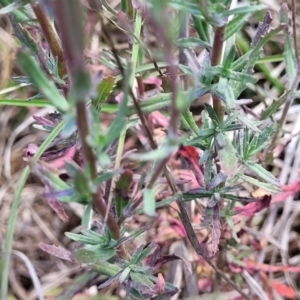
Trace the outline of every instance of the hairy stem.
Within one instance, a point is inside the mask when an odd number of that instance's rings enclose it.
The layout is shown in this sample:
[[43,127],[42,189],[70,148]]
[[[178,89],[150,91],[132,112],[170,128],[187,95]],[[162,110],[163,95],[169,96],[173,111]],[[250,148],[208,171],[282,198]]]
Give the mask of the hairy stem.
[[[55,11],[57,22],[60,28],[62,43],[71,77],[73,86],[72,89],[76,92],[76,81],[79,75],[87,76],[84,67],[84,62],[83,53],[84,43],[82,21],[82,8],[80,5],[79,1],[72,0],[72,3],[68,1],[59,1],[55,2]],[[97,175],[97,170],[96,166],[97,160],[92,147],[88,144],[87,139],[89,135],[89,130],[87,109],[86,102],[86,95],[82,92],[78,90],[74,95],[75,99],[76,113],[76,121],[78,129],[78,133],[81,141],[84,161],[89,167],[91,180],[95,179]],[[107,211],[107,207],[104,201],[100,186],[98,186],[97,191],[91,193],[94,207],[104,220]],[[114,239],[118,240],[120,237],[120,230],[115,219],[112,214],[108,211],[107,221],[107,225]],[[127,254],[123,245],[118,248],[118,253],[122,259],[127,259]],[[78,91],[82,93],[78,97]],[[89,92],[87,88],[85,92]]]
[[[78,125],[78,132],[81,140],[83,153],[85,161],[89,164],[91,175],[91,180],[95,179],[97,175],[96,164],[96,158],[91,147],[88,144],[86,140],[89,133],[86,104],[85,101],[79,101],[76,105],[76,121]],[[98,188],[96,193],[92,193],[93,204],[96,209],[103,219],[106,217],[106,213],[108,210],[103,198],[100,188]],[[113,215],[109,212],[107,215],[107,221],[106,223],[113,236],[116,240],[120,239],[120,232],[119,227]],[[121,245],[118,250],[121,258],[126,259],[127,255],[125,249],[123,245]]]

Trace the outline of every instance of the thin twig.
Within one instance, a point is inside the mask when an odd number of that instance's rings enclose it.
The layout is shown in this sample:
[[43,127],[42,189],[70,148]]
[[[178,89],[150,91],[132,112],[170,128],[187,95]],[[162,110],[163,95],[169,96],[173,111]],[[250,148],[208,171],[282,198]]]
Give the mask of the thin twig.
[[[217,27],[215,30],[214,38],[213,43],[211,57],[211,66],[216,66],[220,64],[222,60],[222,55],[223,51],[224,43],[225,25],[221,27]],[[221,123],[223,121],[224,115],[224,110],[221,99],[218,96],[214,95],[212,96],[213,102],[213,107]]]
[[31,6],[41,27],[44,34],[44,36],[51,50],[53,56],[57,59],[58,71],[58,75],[62,78],[68,73],[67,66],[65,62],[65,61],[62,48],[58,36],[54,30],[47,15],[44,10],[43,10],[39,4],[31,4]]

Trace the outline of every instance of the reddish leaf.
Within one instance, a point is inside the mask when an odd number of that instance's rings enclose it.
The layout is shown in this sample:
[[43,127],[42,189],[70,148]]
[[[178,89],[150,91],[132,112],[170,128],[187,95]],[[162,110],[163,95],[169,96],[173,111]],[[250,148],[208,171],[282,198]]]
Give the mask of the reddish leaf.
[[[56,199],[52,197],[50,198],[46,198],[47,201],[49,206],[54,210],[60,219],[66,223],[69,221],[69,218],[64,209],[62,204]],[[49,188],[45,187],[45,191],[48,192],[49,192]]]
[[273,289],[280,295],[284,297],[285,298],[292,299],[296,299],[296,294],[294,290],[290,287],[277,281],[274,281],[272,284]]
[[33,118],[37,123],[38,124],[44,126],[55,127],[56,125],[55,123],[50,120],[40,116],[36,116],[34,115],[32,116]]
[[58,247],[54,245],[49,245],[42,242],[38,244],[41,249],[49,254],[50,254],[61,259],[73,262],[72,258],[71,257],[72,253],[65,249],[59,246]]
[[187,162],[190,168],[194,173],[198,183],[202,188],[204,185],[204,180],[203,171],[199,165],[199,161],[200,157],[198,152],[195,147],[189,146],[181,146],[178,151],[179,156],[183,157]]
[[[57,150],[47,150],[42,154],[41,159],[45,161],[50,162],[51,166],[57,168],[61,168],[65,166],[65,161],[69,161],[72,160],[75,155],[76,151],[76,146],[75,146],[71,144]],[[34,155],[36,152],[38,148],[38,146],[34,144],[29,144],[26,150],[25,151],[23,159],[26,161],[30,161],[30,160]]]
[[176,219],[171,217],[172,216],[168,216],[169,225],[176,233],[182,237],[187,237],[186,232],[184,227],[180,221]]
[[275,266],[264,264],[258,263],[248,260],[244,259],[245,267],[243,267],[249,270],[252,270],[268,272],[281,272],[285,271],[293,273],[300,273],[300,267],[296,267],[284,265],[280,266]]
[[161,273],[158,273],[157,279],[154,289],[154,293],[159,295],[160,294],[164,291],[165,283],[165,281]]
[[235,207],[232,211],[238,214],[251,217],[256,213],[260,211],[265,208],[270,207],[271,197],[270,195],[266,195],[262,197],[261,198],[257,198],[257,200],[258,201],[249,203],[243,207]]
[[283,192],[283,193],[273,196],[273,197],[271,202],[272,204],[284,201],[290,196],[300,191],[300,178],[299,178],[292,183],[291,184],[282,186],[281,188]]
[[164,128],[167,128],[169,123],[168,122],[168,118],[158,111],[155,111],[150,114],[151,119],[152,117],[153,123],[154,123]]
[[149,77],[151,78],[143,79],[143,83],[146,84],[157,85],[155,86],[160,87],[162,85],[162,81],[161,78],[157,77]]

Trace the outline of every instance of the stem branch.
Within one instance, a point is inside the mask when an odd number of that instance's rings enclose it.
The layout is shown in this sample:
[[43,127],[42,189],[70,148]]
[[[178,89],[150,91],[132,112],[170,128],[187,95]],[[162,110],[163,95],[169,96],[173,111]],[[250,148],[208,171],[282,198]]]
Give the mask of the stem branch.
[[55,59],[56,58],[57,58],[58,70],[58,74],[61,78],[68,73],[67,66],[65,62],[65,61],[62,48],[58,36],[54,30],[47,15],[46,14],[39,4],[32,4],[31,6],[41,27],[44,34],[44,36],[47,41],[52,53]]

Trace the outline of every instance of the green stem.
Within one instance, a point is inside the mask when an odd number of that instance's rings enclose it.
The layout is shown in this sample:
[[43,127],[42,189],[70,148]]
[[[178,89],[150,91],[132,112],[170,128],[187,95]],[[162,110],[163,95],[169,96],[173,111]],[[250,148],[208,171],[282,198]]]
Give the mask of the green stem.
[[[222,56],[224,44],[224,42],[225,26],[221,26],[223,27],[218,27],[215,29],[215,33],[214,37],[212,50],[211,57],[211,65],[214,66],[220,65],[222,61]],[[224,114],[224,110],[221,99],[213,94],[213,106],[216,113],[221,123],[223,120]]]
[[[131,64],[131,71],[129,79],[129,86],[132,87],[134,82],[135,76],[138,60],[138,56],[140,48],[139,38],[140,36],[142,25],[142,18],[141,14],[139,10],[137,10],[136,13],[135,21],[134,34],[136,38],[133,43],[132,49]],[[120,167],[122,154],[123,152],[126,134],[127,130],[126,125],[125,127],[122,131],[118,142],[118,147],[116,155],[115,165],[115,169],[118,169]],[[108,204],[107,203],[108,208],[106,213],[105,220],[107,219],[108,215],[108,213],[112,204],[112,192],[114,189],[116,184],[116,180],[114,179],[113,178],[112,182],[109,195]]]
[[[17,217],[18,208],[20,203],[21,197],[21,193],[23,189],[27,179],[30,173],[30,168],[28,165],[23,171],[20,177],[18,185],[15,192],[9,217],[8,222],[5,243],[3,258],[2,274],[1,283],[1,300],[7,300],[8,282],[9,270],[13,239],[14,230]],[[64,127],[67,122],[63,121],[58,124],[48,136],[39,148],[33,157],[30,163],[35,163],[41,156],[51,143],[54,139],[61,131]]]
[[134,36],[136,37],[133,42],[132,50],[131,63],[132,67],[131,68],[131,72],[129,82],[130,86],[132,86],[134,81],[137,65],[139,51],[140,49],[139,39],[140,37],[142,25],[142,18],[141,14],[139,10],[136,11],[135,25],[134,32]]

